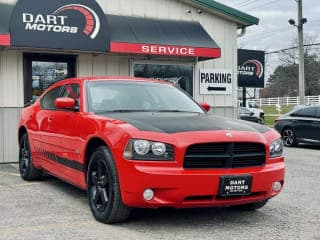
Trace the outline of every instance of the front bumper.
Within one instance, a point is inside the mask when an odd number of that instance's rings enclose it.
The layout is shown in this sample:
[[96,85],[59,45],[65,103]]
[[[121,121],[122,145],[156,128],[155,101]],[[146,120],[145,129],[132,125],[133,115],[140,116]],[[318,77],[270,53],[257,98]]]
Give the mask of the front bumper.
[[[273,186],[274,182],[279,181],[283,184],[284,182],[285,164],[282,156],[273,162],[269,160],[264,166],[232,169],[196,170],[186,170],[180,167],[168,164],[158,164],[156,165],[131,162],[126,163],[126,170],[120,174],[120,181],[122,198],[124,203],[128,206],[132,207],[153,208],[164,207],[187,208],[196,207],[229,206],[257,202],[274,197],[281,191],[273,191]],[[250,195],[237,197],[218,197],[220,177],[232,175],[252,175],[252,186]],[[155,195],[153,199],[149,201],[143,200],[143,191],[149,188],[154,190]]]

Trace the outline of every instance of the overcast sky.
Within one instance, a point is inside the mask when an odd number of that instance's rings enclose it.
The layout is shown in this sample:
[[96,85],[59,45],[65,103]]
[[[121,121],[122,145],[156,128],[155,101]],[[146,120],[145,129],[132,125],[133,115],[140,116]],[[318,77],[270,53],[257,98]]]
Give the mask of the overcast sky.
[[[247,29],[247,35],[239,40],[239,46],[250,49],[259,49],[267,51],[271,51],[286,48],[295,45],[293,40],[297,39],[297,29],[288,24],[288,19],[292,18],[297,19],[297,4],[295,0],[217,0],[220,2],[240,10],[257,17],[261,20],[259,26],[252,26]],[[303,16],[309,21],[304,26],[305,35],[313,38],[313,42],[320,42],[320,0],[303,0]]]

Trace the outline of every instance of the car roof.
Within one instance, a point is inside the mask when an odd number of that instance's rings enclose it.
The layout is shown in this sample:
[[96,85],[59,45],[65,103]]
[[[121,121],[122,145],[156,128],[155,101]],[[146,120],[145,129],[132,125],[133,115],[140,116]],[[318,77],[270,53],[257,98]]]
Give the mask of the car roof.
[[294,107],[292,111],[295,111],[307,108],[314,107],[320,107],[320,104],[316,104],[314,105],[298,105]]
[[167,81],[163,80],[152,79],[146,78],[133,77],[123,76],[90,76],[86,77],[82,77],[70,78],[62,80],[52,85],[56,86],[56,84],[62,85],[67,84],[71,82],[75,82],[94,81],[123,81],[142,82],[157,83],[169,85],[173,85],[173,84]]
[[317,105],[299,105],[295,106],[292,110],[283,115],[283,116],[287,116],[291,115],[291,114],[303,109],[309,108],[313,107],[320,108],[320,104],[315,104]]

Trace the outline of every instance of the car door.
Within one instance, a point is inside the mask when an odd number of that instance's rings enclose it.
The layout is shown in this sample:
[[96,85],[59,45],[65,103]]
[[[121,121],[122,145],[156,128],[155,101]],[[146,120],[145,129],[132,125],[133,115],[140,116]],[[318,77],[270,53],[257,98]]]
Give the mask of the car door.
[[[56,109],[54,113],[51,117],[51,122],[50,120],[48,131],[50,135],[51,143],[51,150],[52,156],[55,162],[56,166],[54,170],[58,175],[72,182],[77,182],[77,179],[79,176],[78,172],[82,172],[82,165],[80,162],[80,157],[81,141],[78,136],[79,136],[78,130],[78,125],[80,114],[76,109],[66,110],[68,109]],[[79,110],[79,103],[80,89],[79,84],[74,83],[65,85],[64,84],[60,97],[66,97],[75,99],[78,105],[77,107]]]
[[33,142],[34,142],[36,158],[40,160],[40,163],[43,168],[51,168],[53,164],[49,161],[49,157],[51,150],[51,141],[49,132],[50,124],[52,120],[52,115],[54,115],[55,107],[54,103],[56,98],[58,98],[61,92],[61,86],[52,89],[43,96],[40,101],[40,106],[38,111],[36,112],[35,117],[37,125],[38,131],[35,131],[33,135]]
[[303,141],[307,140],[308,141],[314,141],[316,137],[316,133],[315,132],[316,128],[314,123],[316,119],[316,107],[308,107],[301,109],[294,113],[295,119],[297,121],[295,124],[295,129],[296,137],[301,140]]
[[315,133],[314,131],[315,139],[315,140],[320,142],[320,106],[318,106],[317,109],[316,114],[316,118],[315,118],[313,123],[314,125]]

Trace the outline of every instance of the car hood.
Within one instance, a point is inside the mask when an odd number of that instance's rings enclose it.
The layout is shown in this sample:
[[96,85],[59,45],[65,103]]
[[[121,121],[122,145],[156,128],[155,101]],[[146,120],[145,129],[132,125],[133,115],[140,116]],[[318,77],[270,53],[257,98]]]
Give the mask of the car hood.
[[235,131],[246,131],[264,133],[271,129],[261,125],[257,124],[235,119],[220,117],[209,114],[195,113],[184,113],[180,112],[176,113],[160,112],[129,112],[127,113],[113,113],[103,114],[103,116],[125,122],[129,124],[142,131],[147,131],[167,133],[174,133],[196,131],[228,130]]

